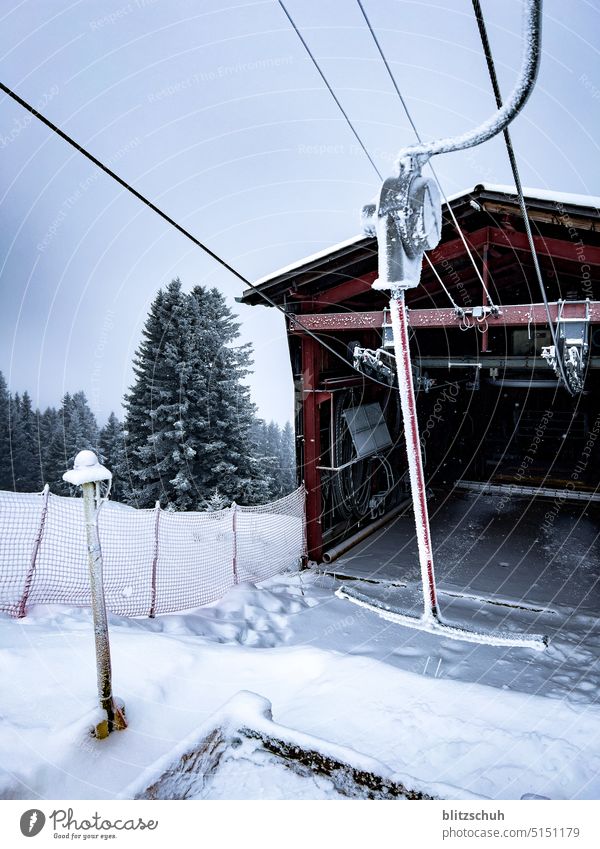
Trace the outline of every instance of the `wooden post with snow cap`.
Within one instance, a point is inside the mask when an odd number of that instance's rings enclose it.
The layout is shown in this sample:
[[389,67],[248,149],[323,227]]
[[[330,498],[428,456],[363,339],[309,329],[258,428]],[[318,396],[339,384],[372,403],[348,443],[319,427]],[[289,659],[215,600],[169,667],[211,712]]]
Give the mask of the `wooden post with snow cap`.
[[96,497],[96,489],[101,481],[111,481],[112,473],[100,464],[95,453],[89,450],[79,451],[75,458],[74,467],[63,475],[63,479],[69,483],[82,487],[85,519],[95,643],[98,692],[100,705],[106,716],[95,726],[94,735],[100,739],[106,738],[111,732],[124,729],[127,725],[124,714],[124,706],[117,703],[112,693],[111,663],[107,615],[103,579],[103,564],[97,525],[98,513],[98,503]]

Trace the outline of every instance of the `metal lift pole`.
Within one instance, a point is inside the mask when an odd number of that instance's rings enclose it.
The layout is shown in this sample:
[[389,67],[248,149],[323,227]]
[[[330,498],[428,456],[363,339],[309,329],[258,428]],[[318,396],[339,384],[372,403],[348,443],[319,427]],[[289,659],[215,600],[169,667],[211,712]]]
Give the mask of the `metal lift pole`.
[[405,440],[408,460],[409,476],[416,528],[423,590],[423,620],[438,619],[438,606],[424,473],[420,443],[417,414],[410,355],[407,316],[404,289],[396,289],[391,292],[390,309],[398,376],[400,399],[404,424]]
[[451,638],[492,645],[517,646],[544,649],[548,639],[540,635],[523,636],[507,633],[486,633],[452,625],[442,620],[438,606],[426,493],[411,364],[405,297],[405,290],[419,286],[424,253],[436,247],[441,236],[441,199],[435,180],[422,176],[421,169],[431,156],[479,145],[503,130],[521,110],[533,89],[539,66],[542,0],[524,0],[523,28],[524,50],[519,78],[507,102],[484,123],[460,136],[421,143],[403,149],[398,156],[398,175],[384,180],[377,201],[362,208],[363,229],[367,235],[376,235],[378,243],[378,277],[372,288],[389,291],[394,344],[420,564],[423,595],[423,614],[419,619],[387,604],[373,601],[357,591],[342,586],[337,595],[376,612],[384,618],[414,628],[442,634]]

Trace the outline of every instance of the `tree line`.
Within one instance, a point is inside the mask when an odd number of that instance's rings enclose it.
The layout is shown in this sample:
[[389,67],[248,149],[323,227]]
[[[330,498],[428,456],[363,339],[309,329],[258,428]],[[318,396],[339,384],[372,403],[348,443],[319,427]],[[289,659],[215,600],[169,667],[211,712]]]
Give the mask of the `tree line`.
[[72,467],[77,451],[92,449],[113,473],[112,498],[137,507],[152,507],[158,500],[164,508],[178,510],[220,509],[234,501],[245,504],[261,504],[286,494],[296,487],[294,432],[289,422],[283,428],[258,418],[246,380],[252,365],[251,345],[238,343],[239,325],[218,289],[197,286],[185,294],[178,278],[159,291],[151,307],[133,363],[134,381],[124,399],[124,421],[111,413],[104,427],[99,427],[83,391],[65,394],[58,409],[34,410],[29,392],[11,394],[0,372],[0,489],[37,492],[48,482],[52,492],[64,495],[76,494],[62,479],[63,472]]

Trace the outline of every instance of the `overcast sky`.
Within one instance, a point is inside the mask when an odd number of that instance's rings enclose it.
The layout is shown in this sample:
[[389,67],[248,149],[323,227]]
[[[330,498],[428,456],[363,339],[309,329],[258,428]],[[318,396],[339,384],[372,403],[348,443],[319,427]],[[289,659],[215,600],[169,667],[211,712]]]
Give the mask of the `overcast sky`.
[[[0,0],[0,78],[252,280],[357,233],[359,208],[376,194],[378,180],[275,0],[237,3],[211,0]],[[150,303],[159,287],[178,275],[187,289],[196,284],[216,285],[227,295],[242,320],[243,338],[255,346],[253,395],[262,416],[283,423],[292,413],[292,392],[282,316],[273,309],[235,305],[241,284],[7,97],[0,97],[0,365],[13,391],[29,390],[40,407],[57,403],[64,392],[84,388],[101,422],[112,409],[121,414],[120,400],[131,380],[131,359]],[[598,116],[600,112],[600,8],[596,0],[544,0],[543,62],[536,91],[512,129],[524,185],[600,195]],[[488,115],[493,103],[470,0],[363,0],[422,136],[433,137],[465,130]],[[397,149],[414,138],[354,0],[286,0],[291,11],[383,174],[390,173]],[[511,175],[502,143],[498,138],[477,149],[435,158],[446,194],[484,182],[508,183]],[[508,93],[520,64],[520,0],[483,0],[503,92]]]

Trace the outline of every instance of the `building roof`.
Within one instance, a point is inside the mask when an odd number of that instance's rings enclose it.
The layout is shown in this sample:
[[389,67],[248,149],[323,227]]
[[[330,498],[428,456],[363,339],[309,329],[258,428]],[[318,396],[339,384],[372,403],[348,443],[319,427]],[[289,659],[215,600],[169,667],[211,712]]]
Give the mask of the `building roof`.
[[[286,292],[292,289],[296,290],[317,282],[322,289],[372,270],[377,250],[376,238],[359,234],[288,265],[257,280],[255,286],[274,301],[281,302]],[[530,218],[537,222],[564,226],[570,220],[576,221],[578,227],[588,230],[600,230],[600,197],[552,191],[534,188],[524,188],[524,193]],[[469,190],[450,196],[442,208],[446,225],[450,220],[447,211],[449,205],[457,218],[469,229],[467,218],[483,212],[493,215],[518,213],[518,198],[514,187],[502,185],[482,183]],[[266,304],[264,299],[255,289],[246,289],[238,300],[249,305]]]

